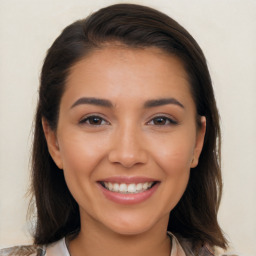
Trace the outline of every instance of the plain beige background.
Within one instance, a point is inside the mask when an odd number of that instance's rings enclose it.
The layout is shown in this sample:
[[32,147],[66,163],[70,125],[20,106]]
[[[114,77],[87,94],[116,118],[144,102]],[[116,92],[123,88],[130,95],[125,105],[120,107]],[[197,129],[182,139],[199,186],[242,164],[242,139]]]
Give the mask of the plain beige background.
[[[256,141],[256,99],[256,0],[142,0],[128,2],[149,5],[166,13],[182,24],[196,39],[204,51],[208,61],[222,120],[223,142],[223,164],[224,194],[219,215],[219,220],[232,245],[241,256],[251,256],[256,255],[255,239],[256,235],[256,168],[254,162],[256,155],[255,145]],[[47,49],[63,28],[75,20],[82,18],[101,7],[110,4],[125,1],[61,0],[0,0],[0,247],[31,242],[28,230],[29,223],[25,220],[28,200],[25,195],[29,184],[29,160],[31,147],[32,121],[36,103],[40,69]]]

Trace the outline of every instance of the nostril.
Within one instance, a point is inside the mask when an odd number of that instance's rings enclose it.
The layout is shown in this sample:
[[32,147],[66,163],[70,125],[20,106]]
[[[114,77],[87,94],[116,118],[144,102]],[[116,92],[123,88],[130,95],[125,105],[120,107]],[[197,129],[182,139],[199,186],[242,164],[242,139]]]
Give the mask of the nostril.
[[112,163],[116,163],[120,164],[124,167],[126,168],[130,168],[138,164],[144,164],[148,161],[147,160],[146,152],[140,152],[129,154],[127,152],[123,152],[119,150],[112,150],[109,154],[109,161]]

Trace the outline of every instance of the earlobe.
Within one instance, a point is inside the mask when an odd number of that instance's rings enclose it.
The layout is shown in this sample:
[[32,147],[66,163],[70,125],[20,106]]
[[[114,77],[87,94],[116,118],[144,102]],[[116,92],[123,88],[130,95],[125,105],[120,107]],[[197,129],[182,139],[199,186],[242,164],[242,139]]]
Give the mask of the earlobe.
[[206,118],[205,116],[201,116],[201,120],[200,121],[201,125],[198,129],[197,132],[196,143],[195,145],[193,157],[191,161],[191,168],[195,168],[198,164],[200,155],[202,151],[204,143],[205,134],[206,130]]
[[47,121],[45,118],[42,118],[42,125],[45,137],[47,142],[48,150],[52,158],[59,169],[63,169],[63,166],[61,158],[60,151],[56,134],[57,133],[53,130],[52,130]]

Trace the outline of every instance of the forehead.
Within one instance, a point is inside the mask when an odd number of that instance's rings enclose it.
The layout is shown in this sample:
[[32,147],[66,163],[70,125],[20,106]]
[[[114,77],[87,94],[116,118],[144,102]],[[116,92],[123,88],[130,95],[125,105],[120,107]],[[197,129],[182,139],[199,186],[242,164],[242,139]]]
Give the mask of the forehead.
[[78,62],[71,68],[66,84],[66,90],[65,94],[73,94],[73,97],[77,97],[81,94],[85,94],[89,97],[100,97],[104,98],[109,95],[114,99],[119,97],[136,98],[154,98],[168,96],[172,97],[172,94],[177,94],[181,97],[185,95],[191,96],[190,90],[190,86],[186,72],[181,61],[176,57],[166,53],[157,48],[132,48],[124,46],[114,45],[95,50]]
[[119,66],[122,61],[123,65],[127,63],[126,70],[129,70],[128,66],[132,68],[137,65],[138,66],[142,64],[146,72],[148,67],[150,69],[154,67],[162,68],[162,72],[171,73],[176,72],[176,74],[188,80],[187,74],[185,70],[184,66],[181,60],[176,56],[172,54],[166,52],[156,47],[148,47],[144,48],[140,47],[136,47],[136,48],[117,43],[113,44],[105,44],[100,48],[96,48],[90,51],[86,56],[76,63],[70,68],[70,75],[68,78],[74,76],[74,73],[78,73],[78,69],[84,67],[84,71],[92,69],[97,69],[103,71],[102,67],[105,63],[110,68],[115,66],[115,64]]

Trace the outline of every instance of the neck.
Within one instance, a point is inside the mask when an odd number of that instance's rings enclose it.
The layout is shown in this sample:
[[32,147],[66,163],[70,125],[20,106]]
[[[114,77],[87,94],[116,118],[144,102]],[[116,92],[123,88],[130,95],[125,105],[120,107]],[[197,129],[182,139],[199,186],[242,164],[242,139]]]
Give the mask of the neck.
[[74,240],[70,241],[69,245],[69,249],[71,256],[80,256],[84,255],[91,256],[97,256],[101,255],[108,256],[120,256],[118,255],[127,256],[139,256],[144,255],[151,256],[155,255],[162,256],[169,256],[171,249],[171,244],[170,239],[167,235],[166,230],[166,221],[161,221],[156,225],[149,230],[138,234],[129,235],[119,234],[99,224],[95,225],[94,221],[86,219],[86,222],[81,221],[81,230],[78,236]]

